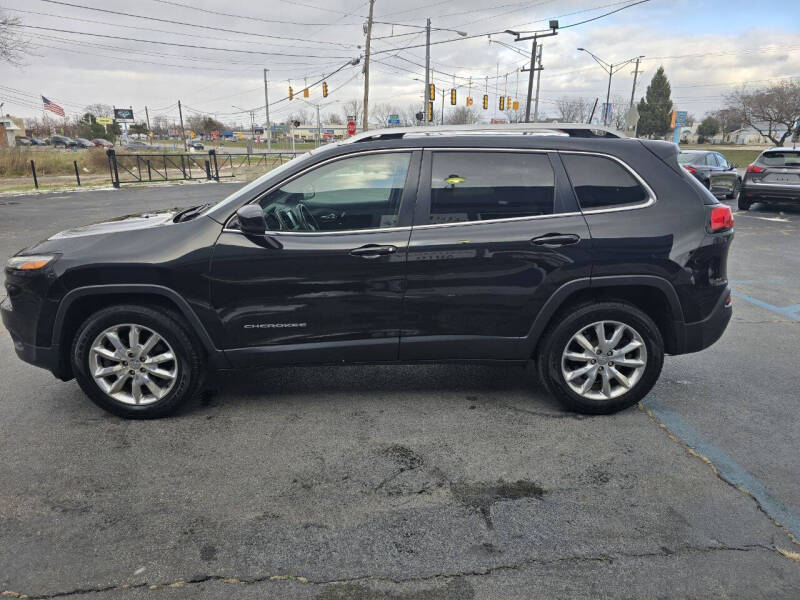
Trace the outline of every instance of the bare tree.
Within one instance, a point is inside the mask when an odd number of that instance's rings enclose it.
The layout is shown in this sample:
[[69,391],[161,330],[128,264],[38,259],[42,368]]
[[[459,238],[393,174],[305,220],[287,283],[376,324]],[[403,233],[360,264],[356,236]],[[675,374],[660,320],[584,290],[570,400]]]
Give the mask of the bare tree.
[[360,100],[351,100],[344,103],[342,109],[344,118],[352,117],[357,124],[361,122],[363,111],[363,102]]
[[369,113],[371,124],[381,127],[387,127],[389,116],[395,114],[399,116],[401,111],[398,107],[390,103],[380,103],[371,106]]
[[96,117],[113,117],[113,107],[109,105],[100,103],[95,103],[86,106],[84,110],[87,113],[89,113]]
[[324,122],[333,125],[343,125],[342,117],[337,113],[333,112],[329,112],[324,118]]
[[571,98],[564,96],[556,100],[556,107],[559,112],[559,120],[565,122],[585,122],[590,115],[592,103],[587,99],[583,97]]
[[30,52],[30,43],[21,35],[19,26],[23,23],[19,18],[0,13],[0,61],[9,63],[13,65],[18,66],[22,64],[23,56]]
[[766,137],[779,147],[791,137],[798,121],[800,121],[800,81],[783,81],[768,87],[752,91],[743,89],[733,92],[725,97],[729,109],[745,124],[751,127],[761,135]]
[[471,107],[462,106],[458,106],[449,113],[446,118],[447,124],[459,125],[460,124],[472,124],[476,123],[481,119],[477,111]]

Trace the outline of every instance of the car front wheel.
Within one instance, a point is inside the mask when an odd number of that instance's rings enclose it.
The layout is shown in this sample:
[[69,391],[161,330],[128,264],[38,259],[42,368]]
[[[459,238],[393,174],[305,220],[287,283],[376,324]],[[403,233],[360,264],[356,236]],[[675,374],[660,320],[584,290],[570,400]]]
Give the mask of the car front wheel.
[[560,316],[544,338],[538,358],[538,369],[541,380],[552,394],[568,409],[585,414],[607,414],[619,411],[637,403],[648,393],[657,380],[663,365],[663,340],[657,326],[648,315],[634,306],[623,302],[599,302],[576,307]]
[[88,318],[80,327],[73,342],[71,354],[72,367],[79,385],[92,401],[101,407],[119,416],[139,419],[163,417],[173,412],[198,391],[203,379],[203,358],[196,343],[179,315],[167,310],[138,305],[122,305],[102,309]]

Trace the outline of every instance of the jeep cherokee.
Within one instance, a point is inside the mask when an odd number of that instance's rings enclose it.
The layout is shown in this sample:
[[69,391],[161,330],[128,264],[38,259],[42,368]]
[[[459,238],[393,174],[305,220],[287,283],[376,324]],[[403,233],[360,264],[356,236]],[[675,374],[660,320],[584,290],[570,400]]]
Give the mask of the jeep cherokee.
[[18,253],[8,261],[2,315],[18,356],[66,381],[74,377],[91,400],[119,416],[145,418],[167,415],[200,390],[206,372],[271,365],[459,361],[535,361],[542,384],[568,408],[585,413],[611,413],[635,404],[651,389],[660,374],[664,355],[701,351],[720,338],[732,314],[725,264],[733,233],[732,213],[679,165],[675,144],[626,138],[585,125],[527,125],[475,130],[480,127],[373,130],[305,154],[273,170],[215,205],[126,217],[59,233]]

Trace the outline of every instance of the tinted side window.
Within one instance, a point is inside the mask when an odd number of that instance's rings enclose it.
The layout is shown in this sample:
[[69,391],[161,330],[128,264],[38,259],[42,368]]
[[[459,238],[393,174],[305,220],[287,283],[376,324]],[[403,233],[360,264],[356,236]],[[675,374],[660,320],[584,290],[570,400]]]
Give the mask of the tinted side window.
[[630,172],[614,160],[600,156],[569,154],[564,153],[561,156],[582,209],[587,210],[620,207],[627,205],[645,202],[648,198],[647,191]]
[[260,199],[269,231],[343,231],[392,227],[396,225],[402,193],[408,172],[411,154],[407,152],[369,154],[341,159],[321,166],[284,184]]
[[729,166],[727,160],[721,155],[717,153],[715,153],[715,157],[719,166],[726,168]]
[[476,221],[544,215],[552,214],[554,205],[554,173],[547,155],[537,153],[489,152],[435,152],[433,156],[431,186],[431,209],[430,220],[432,224]]
[[718,165],[714,155],[712,154],[706,154],[705,157],[705,164],[708,166],[716,167]]

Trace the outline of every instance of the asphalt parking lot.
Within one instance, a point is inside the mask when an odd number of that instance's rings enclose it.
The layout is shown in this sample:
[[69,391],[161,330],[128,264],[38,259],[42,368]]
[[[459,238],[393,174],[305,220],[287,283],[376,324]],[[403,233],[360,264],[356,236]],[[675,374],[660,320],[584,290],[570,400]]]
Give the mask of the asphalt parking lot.
[[[800,327],[800,208],[758,207],[736,215],[736,234],[728,269],[735,293],[734,317],[722,340],[703,353],[667,358],[662,377],[642,407],[604,418],[565,413],[539,389],[532,368],[450,365],[271,369],[224,376],[218,394],[200,399],[175,418],[145,422],[125,421],[105,413],[86,400],[75,382],[63,383],[15,358],[8,333],[0,328],[0,458],[0,592],[34,598],[119,599],[315,598],[399,600],[501,598],[797,598],[800,588],[800,445],[798,377]],[[0,198],[0,258],[66,227],[163,206],[188,206],[224,197],[240,184],[194,184]]]

